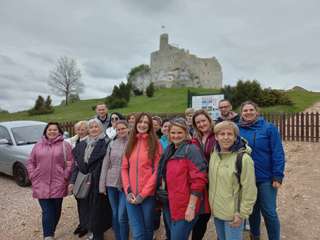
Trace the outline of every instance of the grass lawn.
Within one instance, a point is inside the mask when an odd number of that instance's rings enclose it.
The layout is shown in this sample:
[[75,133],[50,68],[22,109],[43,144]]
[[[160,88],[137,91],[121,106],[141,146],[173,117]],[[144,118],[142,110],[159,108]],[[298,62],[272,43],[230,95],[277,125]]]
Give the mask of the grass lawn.
[[[174,88],[170,89],[161,89],[156,91],[154,97],[150,98],[143,96],[132,97],[127,108],[110,110],[110,112],[114,111],[118,111],[125,114],[132,112],[138,112],[143,111],[157,113],[179,113],[183,112],[187,106],[187,94],[188,88],[181,88],[177,89]],[[28,120],[28,119],[44,121],[74,121],[84,119],[88,119],[95,115],[95,111],[91,108],[99,102],[103,102],[104,99],[92,99],[88,100],[84,100],[65,106],[56,106],[54,114],[29,116],[27,112],[25,111],[10,114],[0,113],[0,121],[15,120]],[[316,102],[320,100],[320,93],[316,92],[296,91],[288,91],[289,96],[293,100],[294,104],[293,106],[278,106],[263,108],[260,110],[263,112],[299,112],[312,105]],[[190,88],[191,91],[197,93],[217,93],[220,91],[213,89],[208,89]]]

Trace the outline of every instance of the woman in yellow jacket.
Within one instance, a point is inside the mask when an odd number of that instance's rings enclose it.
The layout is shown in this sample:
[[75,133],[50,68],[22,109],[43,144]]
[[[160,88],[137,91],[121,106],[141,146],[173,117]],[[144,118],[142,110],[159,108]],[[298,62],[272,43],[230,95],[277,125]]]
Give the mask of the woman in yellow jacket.
[[212,153],[209,165],[209,201],[216,229],[219,240],[242,240],[243,232],[243,220],[247,218],[251,213],[256,199],[257,191],[255,181],[254,165],[250,155],[251,149],[247,146],[245,141],[239,137],[239,129],[233,122],[227,121],[223,121],[215,126],[214,131],[216,137],[217,143],[215,151]]

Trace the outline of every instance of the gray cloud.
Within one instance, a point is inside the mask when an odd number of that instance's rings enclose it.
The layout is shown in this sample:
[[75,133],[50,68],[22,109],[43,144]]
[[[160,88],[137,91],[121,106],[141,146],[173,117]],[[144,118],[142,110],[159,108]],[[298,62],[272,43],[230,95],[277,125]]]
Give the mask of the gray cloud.
[[[38,94],[52,95],[47,85],[49,71],[53,69],[57,58],[61,56],[68,56],[76,59],[83,74],[82,79],[86,86],[85,91],[81,94],[81,98],[93,98],[104,97],[111,92],[113,85],[125,80],[127,74],[132,67],[142,63],[149,63],[150,53],[158,49],[159,43],[159,35],[164,31],[169,33],[169,41],[202,57],[216,56],[222,66],[225,84],[234,84],[239,78],[248,79],[258,79],[265,87],[286,88],[296,85],[320,91],[320,84],[318,80],[320,73],[320,59],[317,51],[320,40],[320,17],[318,13],[320,2],[316,0],[304,2],[296,0],[283,0],[277,3],[245,0],[240,2],[236,0],[226,2],[169,0],[160,1],[152,0],[88,1],[64,0],[48,1],[37,0],[20,2],[0,0],[0,19],[1,39],[0,62],[0,108],[10,107],[11,111],[31,107]],[[58,103],[63,98],[53,95],[53,102]],[[166,29],[160,29],[163,24]]]

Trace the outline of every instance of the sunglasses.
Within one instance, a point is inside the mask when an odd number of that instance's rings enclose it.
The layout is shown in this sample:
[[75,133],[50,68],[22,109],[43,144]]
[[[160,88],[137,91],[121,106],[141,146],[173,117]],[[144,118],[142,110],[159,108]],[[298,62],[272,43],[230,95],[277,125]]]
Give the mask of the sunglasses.
[[117,117],[113,117],[112,116],[111,121],[118,121],[120,119]]

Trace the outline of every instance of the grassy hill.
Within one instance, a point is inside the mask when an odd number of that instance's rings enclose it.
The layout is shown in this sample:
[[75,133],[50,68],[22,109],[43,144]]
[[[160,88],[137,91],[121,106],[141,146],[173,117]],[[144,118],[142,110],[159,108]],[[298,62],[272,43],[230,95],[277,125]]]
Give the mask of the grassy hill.
[[[156,113],[164,113],[168,112],[172,113],[177,112],[183,112],[187,106],[187,92],[188,88],[181,88],[177,89],[171,88],[173,89],[161,89],[156,91],[154,97],[150,98],[143,96],[132,97],[127,108],[110,110],[111,111],[118,111],[125,114],[127,113],[134,112],[144,111]],[[91,99],[89,100],[84,100],[65,106],[59,106],[55,107],[55,111],[53,114],[43,115],[29,116],[26,111],[19,112],[10,114],[6,113],[0,113],[0,121],[28,119],[46,121],[72,121],[91,118],[95,113],[91,108],[99,102],[103,102],[104,99]],[[297,112],[302,111],[306,108],[314,104],[315,102],[320,101],[320,93],[316,92],[309,92],[296,90],[287,91],[295,106],[277,106],[265,108],[262,109],[263,112]],[[212,89],[207,89],[191,88],[190,91],[198,93],[218,93],[218,90]]]

